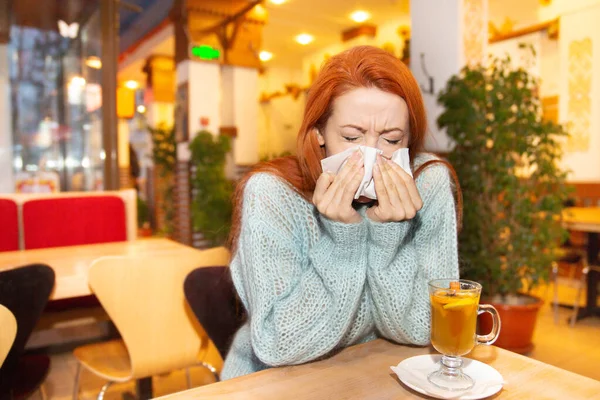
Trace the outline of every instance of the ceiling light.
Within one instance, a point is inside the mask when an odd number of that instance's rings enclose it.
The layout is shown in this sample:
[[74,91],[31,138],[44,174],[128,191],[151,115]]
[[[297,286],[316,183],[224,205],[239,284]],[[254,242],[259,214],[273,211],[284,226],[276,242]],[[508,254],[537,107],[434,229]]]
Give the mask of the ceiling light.
[[141,114],[145,113],[146,111],[146,107],[143,105],[139,105],[137,108],[137,112]]
[[259,53],[259,57],[261,61],[265,62],[270,60],[273,58],[273,54],[270,52],[266,51],[262,51]]
[[362,23],[370,19],[371,15],[366,11],[360,10],[358,10],[353,12],[350,16],[350,18],[354,21],[358,23]]
[[270,0],[270,3],[277,5],[280,5],[286,2],[288,0]]
[[99,57],[93,56],[91,56],[87,58],[85,64],[89,67],[95,69],[101,69],[102,65],[102,63]]
[[306,33],[302,33],[302,34],[297,35],[295,39],[296,41],[297,42],[302,45],[307,45],[311,43],[314,39],[315,38],[311,35]]
[[139,83],[137,81],[133,80],[129,80],[125,82],[125,87],[129,89],[134,90],[138,88],[139,87]]

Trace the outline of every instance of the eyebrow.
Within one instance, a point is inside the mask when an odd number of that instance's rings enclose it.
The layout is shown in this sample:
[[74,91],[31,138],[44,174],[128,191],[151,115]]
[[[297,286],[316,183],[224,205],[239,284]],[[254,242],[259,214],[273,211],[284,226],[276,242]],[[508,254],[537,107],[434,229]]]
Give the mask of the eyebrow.
[[[377,133],[381,134],[385,134],[398,131],[399,132],[404,134],[404,130],[398,127],[395,127],[391,128],[385,129]],[[367,130],[359,126],[351,124],[346,124],[348,125],[343,125],[340,127],[345,128],[353,128],[363,133]]]

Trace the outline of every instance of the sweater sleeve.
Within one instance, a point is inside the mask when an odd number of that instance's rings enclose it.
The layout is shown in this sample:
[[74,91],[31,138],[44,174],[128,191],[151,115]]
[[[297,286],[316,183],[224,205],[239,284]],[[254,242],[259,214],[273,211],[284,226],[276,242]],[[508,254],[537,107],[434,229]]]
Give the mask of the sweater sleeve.
[[369,264],[367,272],[367,280],[371,288],[374,305],[374,317],[377,328],[383,336],[396,342],[424,345],[430,342],[430,303],[428,291],[428,281],[438,278],[459,278],[457,246],[457,233],[456,212],[450,176],[445,166],[438,164],[426,168],[417,179],[416,184],[423,201],[424,205],[415,218],[409,221],[386,223],[378,223],[368,220],[371,247],[368,254]]
[[[355,224],[338,223],[316,215],[309,215],[312,210],[299,195],[279,179],[268,174],[257,174],[249,180],[245,189],[241,232],[239,240],[236,265],[232,264],[232,274],[238,274],[239,290],[249,312],[252,346],[258,358],[267,365],[276,366],[302,363],[321,357],[336,347],[350,327],[353,316],[357,311],[366,280],[367,250],[367,227],[365,221]],[[310,246],[308,237],[318,237]],[[321,234],[310,234],[315,230],[319,230]]]

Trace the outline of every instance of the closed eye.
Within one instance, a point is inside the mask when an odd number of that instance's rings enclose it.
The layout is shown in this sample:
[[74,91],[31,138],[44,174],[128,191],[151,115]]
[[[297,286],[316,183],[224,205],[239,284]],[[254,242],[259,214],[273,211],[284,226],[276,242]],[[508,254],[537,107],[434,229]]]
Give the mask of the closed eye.
[[343,136],[344,139],[350,142],[353,142],[357,140],[358,139],[360,138],[358,137],[349,137]]
[[385,139],[389,144],[394,145],[398,144],[401,140],[393,140]]

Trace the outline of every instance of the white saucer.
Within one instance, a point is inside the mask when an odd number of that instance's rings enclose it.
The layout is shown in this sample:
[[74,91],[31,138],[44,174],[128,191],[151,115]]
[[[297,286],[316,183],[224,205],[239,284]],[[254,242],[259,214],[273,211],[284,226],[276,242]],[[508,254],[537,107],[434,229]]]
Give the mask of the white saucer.
[[491,396],[501,390],[503,385],[504,381],[500,373],[492,367],[481,362],[472,359],[464,358],[463,371],[475,380],[475,384],[473,388],[467,391],[461,392],[457,392],[447,391],[439,388],[430,383],[427,379],[428,374],[438,369],[441,355],[422,355],[405,359],[396,366],[390,367],[402,382],[412,389],[420,393],[433,397],[443,399],[452,399],[469,400],[482,399]]

